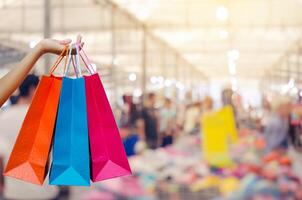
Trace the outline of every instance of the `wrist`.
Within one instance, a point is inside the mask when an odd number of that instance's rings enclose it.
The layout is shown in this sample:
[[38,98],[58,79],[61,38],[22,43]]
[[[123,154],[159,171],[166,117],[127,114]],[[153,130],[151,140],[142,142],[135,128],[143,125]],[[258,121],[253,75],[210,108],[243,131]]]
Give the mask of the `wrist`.
[[34,47],[34,48],[37,53],[41,56],[46,53],[46,51],[43,44],[40,42]]

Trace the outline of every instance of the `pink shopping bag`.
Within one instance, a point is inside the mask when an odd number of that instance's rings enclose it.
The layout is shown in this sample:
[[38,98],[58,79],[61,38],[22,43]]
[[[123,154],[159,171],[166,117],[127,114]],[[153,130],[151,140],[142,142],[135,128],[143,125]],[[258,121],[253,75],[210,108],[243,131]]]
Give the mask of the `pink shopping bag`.
[[87,68],[94,73],[89,76],[84,76],[86,92],[87,112],[88,128],[90,145],[91,163],[91,178],[93,182],[99,181],[112,178],[131,174],[131,170],[127,158],[115,120],[101,80],[98,74],[94,72],[90,62],[83,50],[79,52]]

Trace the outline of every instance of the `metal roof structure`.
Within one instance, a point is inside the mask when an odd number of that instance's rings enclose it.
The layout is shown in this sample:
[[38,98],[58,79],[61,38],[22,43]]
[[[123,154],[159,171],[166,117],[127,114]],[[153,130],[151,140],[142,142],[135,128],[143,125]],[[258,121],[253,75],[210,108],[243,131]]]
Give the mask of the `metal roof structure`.
[[73,37],[80,32],[84,37],[86,49],[94,62],[110,68],[112,77],[116,85],[118,80],[126,79],[131,72],[136,74],[140,87],[147,88],[151,78],[176,80],[180,84],[190,87],[209,80],[228,79],[252,80],[257,82],[270,78],[275,80],[286,82],[295,76],[299,64],[296,57],[290,59],[294,59],[295,71],[291,70],[290,62],[286,60],[293,55],[298,55],[295,50],[299,50],[302,26],[302,0],[219,0],[215,1],[211,0],[43,0],[0,0],[0,43],[9,41],[28,47],[32,46],[45,36],[50,36],[56,38]]

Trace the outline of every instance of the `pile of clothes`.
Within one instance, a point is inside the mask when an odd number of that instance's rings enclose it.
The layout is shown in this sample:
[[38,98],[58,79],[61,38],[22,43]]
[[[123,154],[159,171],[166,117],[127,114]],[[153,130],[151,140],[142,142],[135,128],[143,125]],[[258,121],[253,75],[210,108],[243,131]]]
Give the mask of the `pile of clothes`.
[[[120,195],[128,199],[213,199],[217,200],[268,199],[278,199],[283,200],[298,199],[302,199],[302,187],[300,179],[292,172],[292,163],[286,152],[279,152],[275,151],[265,155],[263,151],[265,144],[262,137],[255,132],[247,130],[242,130],[238,132],[240,136],[236,145],[231,148],[231,154],[234,161],[234,165],[227,168],[222,168],[210,166],[206,163],[202,157],[200,136],[188,135],[179,139],[176,143],[171,146],[154,150],[146,150],[140,154],[132,157],[129,160],[134,175],[132,176],[107,181],[96,186],[97,189],[111,193],[117,197]],[[122,189],[127,186],[127,190]]]

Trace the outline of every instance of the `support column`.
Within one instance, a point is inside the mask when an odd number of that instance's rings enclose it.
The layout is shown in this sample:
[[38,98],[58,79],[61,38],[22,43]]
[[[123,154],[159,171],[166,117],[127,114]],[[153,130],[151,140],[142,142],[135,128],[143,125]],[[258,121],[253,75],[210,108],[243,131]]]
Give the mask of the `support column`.
[[178,63],[179,59],[177,55],[175,55],[175,67],[174,65],[175,69],[175,72],[174,70],[175,75],[174,73],[175,79],[176,81],[180,81],[179,78],[179,64]]
[[[44,0],[44,22],[43,37],[46,38],[50,38],[51,36],[51,13],[50,4],[51,0]],[[45,55],[44,66],[44,73],[46,73],[49,69],[51,67],[50,64],[50,59],[49,55]]]
[[142,42],[142,63],[141,68],[142,66],[141,70],[142,74],[141,86],[142,94],[143,101],[144,100],[146,93],[146,85],[147,73],[146,69],[147,63],[146,53],[147,49],[147,42],[146,31],[146,27],[144,26],[143,25]]
[[287,76],[287,83],[289,81],[291,77],[290,68],[290,63],[291,65],[290,60],[290,52],[287,56],[286,60],[286,64]]
[[296,57],[297,60],[296,61],[297,77],[297,80],[296,80],[299,85],[301,85],[300,70],[300,47],[299,46],[297,52]]
[[113,87],[112,90],[113,92],[114,102],[117,106],[118,100],[118,89],[117,84],[118,86],[117,79],[117,72],[118,72],[116,64],[116,34],[115,17],[115,13],[116,9],[114,5],[112,5],[111,8],[111,52],[112,56],[111,63],[111,79]]

